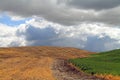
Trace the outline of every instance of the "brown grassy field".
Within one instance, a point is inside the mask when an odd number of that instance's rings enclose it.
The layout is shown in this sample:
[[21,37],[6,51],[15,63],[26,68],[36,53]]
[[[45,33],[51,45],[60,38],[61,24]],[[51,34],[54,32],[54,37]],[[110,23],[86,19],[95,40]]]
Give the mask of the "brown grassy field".
[[[70,78],[71,74],[74,77],[88,77],[92,78],[89,76],[83,75],[77,71],[73,68],[72,68],[68,65],[66,65],[65,60],[72,58],[85,57],[89,55],[94,53],[90,52],[87,51],[74,48],[66,47],[50,47],[44,46],[42,47],[27,47],[9,48],[0,48],[0,80],[70,80],[74,80],[74,78]],[[101,80],[94,77],[95,78],[89,79],[92,80]],[[61,79],[62,75],[65,76],[65,74],[67,78],[63,78]],[[54,69],[52,68],[53,64],[55,64]],[[65,71],[69,72],[69,76],[66,72]],[[78,80],[82,80],[82,78],[80,79],[76,79]],[[73,75],[76,74],[77,72],[77,75]],[[59,62],[54,62],[57,61]],[[59,73],[58,71],[59,69]],[[89,80],[88,78],[87,80]],[[63,67],[64,66],[66,67]],[[82,76],[79,76],[80,75]]]
[[0,80],[55,80],[54,75],[52,73],[51,67],[50,67],[55,59],[66,59],[80,57],[84,57],[91,53],[86,51],[73,48],[69,48],[55,47],[49,47],[45,46],[43,47],[27,47],[11,48],[0,48]]

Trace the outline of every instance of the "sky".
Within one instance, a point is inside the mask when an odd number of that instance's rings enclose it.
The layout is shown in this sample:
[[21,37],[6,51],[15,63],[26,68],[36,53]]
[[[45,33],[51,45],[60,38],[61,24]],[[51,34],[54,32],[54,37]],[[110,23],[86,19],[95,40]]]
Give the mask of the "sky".
[[9,47],[30,46],[56,46],[73,47],[87,50],[97,52],[106,51],[120,48],[120,0],[0,0],[0,47]]

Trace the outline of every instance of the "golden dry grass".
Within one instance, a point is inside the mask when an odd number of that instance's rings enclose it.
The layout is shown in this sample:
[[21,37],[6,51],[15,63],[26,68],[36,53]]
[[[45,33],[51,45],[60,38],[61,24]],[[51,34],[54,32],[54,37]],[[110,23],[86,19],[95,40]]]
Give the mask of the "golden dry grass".
[[106,75],[100,74],[102,75],[96,75],[99,77],[104,79],[105,80],[120,80],[120,76],[115,76],[108,74],[110,75]]
[[51,65],[56,58],[65,59],[81,57],[85,57],[89,54],[91,54],[91,53],[87,51],[81,50],[74,48],[70,48],[54,47],[49,47],[45,46],[43,47],[27,47],[11,48],[0,48],[0,80],[56,80],[52,74]]

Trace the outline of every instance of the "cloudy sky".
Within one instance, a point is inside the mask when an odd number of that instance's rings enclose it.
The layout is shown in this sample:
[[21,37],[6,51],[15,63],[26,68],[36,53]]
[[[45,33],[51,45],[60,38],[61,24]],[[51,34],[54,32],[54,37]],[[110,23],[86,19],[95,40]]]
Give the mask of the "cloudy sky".
[[120,0],[0,0],[0,47],[4,47],[25,46],[59,46],[74,47],[91,51],[93,51],[97,52],[111,50],[120,48]]

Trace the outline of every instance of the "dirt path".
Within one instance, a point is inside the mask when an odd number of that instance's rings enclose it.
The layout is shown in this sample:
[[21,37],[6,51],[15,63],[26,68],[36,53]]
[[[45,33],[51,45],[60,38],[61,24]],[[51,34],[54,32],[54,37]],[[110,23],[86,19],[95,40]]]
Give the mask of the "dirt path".
[[73,67],[69,65],[70,64],[66,61],[68,60],[62,60],[59,59],[55,60],[55,61],[52,66],[53,75],[55,76],[56,80],[102,80],[104,79],[100,79],[94,76],[92,76],[85,74],[81,72],[80,72]]

